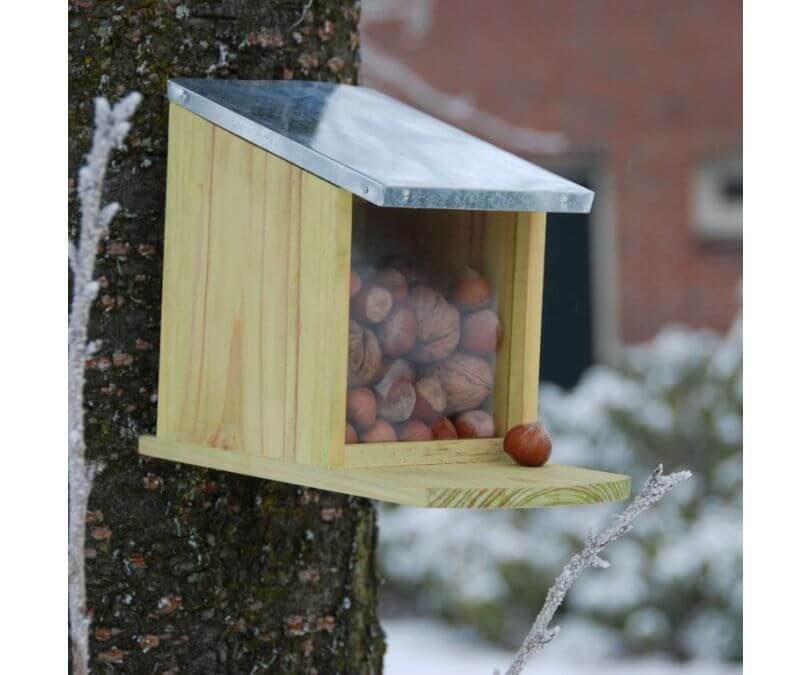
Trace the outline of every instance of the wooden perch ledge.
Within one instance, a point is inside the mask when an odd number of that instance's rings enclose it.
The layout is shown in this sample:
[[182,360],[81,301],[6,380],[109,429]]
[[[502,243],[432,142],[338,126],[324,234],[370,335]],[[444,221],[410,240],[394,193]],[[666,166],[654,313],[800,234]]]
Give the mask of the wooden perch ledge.
[[220,449],[160,440],[153,436],[145,436],[140,439],[139,453],[144,455],[322,489],[414,506],[454,508],[526,508],[619,501],[628,498],[630,490],[630,479],[626,476],[599,471],[553,464],[538,468],[519,467],[506,457],[472,463],[358,468],[326,468],[227,451]]

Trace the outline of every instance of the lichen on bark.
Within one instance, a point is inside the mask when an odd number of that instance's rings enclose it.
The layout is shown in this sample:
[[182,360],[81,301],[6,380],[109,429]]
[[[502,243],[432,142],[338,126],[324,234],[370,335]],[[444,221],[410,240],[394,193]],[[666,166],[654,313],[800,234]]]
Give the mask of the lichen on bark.
[[93,672],[164,673],[380,673],[384,646],[376,614],[375,513],[366,500],[138,457],[137,436],[154,432],[157,389],[167,114],[166,80],[171,77],[295,78],[352,82],[356,80],[359,9],[352,0],[327,0],[319,2],[132,0],[114,2],[75,0],[69,3],[69,186],[71,233],[75,233],[76,206],[71,181],[89,147],[93,96],[115,98],[134,89],[145,95],[125,150],[118,154],[108,174],[106,199],[123,205],[100,252],[97,269],[102,288],[91,318],[90,338],[101,340],[101,349],[88,364],[86,432],[89,458],[107,466],[97,479],[88,512],[88,604],[93,617],[90,643]]

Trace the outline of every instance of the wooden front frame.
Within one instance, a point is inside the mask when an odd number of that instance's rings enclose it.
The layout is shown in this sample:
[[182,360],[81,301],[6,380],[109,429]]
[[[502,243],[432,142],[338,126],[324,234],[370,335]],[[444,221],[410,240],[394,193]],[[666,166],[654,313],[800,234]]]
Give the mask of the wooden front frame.
[[[501,438],[413,443],[344,445],[352,195],[173,104],[170,119],[158,421],[157,438],[254,456],[328,467],[392,466],[473,462],[496,458],[501,452]],[[545,213],[476,212],[487,249],[484,272],[494,281],[504,332],[495,375],[494,415],[498,431],[536,418],[545,227]]]
[[[629,477],[554,463],[538,469],[517,466],[500,450],[502,439],[351,445],[344,444],[352,207],[351,195],[173,104],[170,113],[163,298],[157,436],[141,436],[138,449],[142,455],[406,504],[464,508],[517,508],[616,501],[629,496]],[[498,430],[536,417],[545,226],[545,214],[479,213],[487,239],[486,275],[495,280],[504,335],[495,375],[494,412]]]

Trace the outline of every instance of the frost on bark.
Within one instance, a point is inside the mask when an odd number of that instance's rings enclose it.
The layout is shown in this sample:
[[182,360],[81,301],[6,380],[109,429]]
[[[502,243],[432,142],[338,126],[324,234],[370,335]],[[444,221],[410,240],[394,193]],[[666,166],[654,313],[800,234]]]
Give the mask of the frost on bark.
[[101,243],[95,272],[101,286],[90,316],[90,340],[101,340],[99,349],[88,361],[85,428],[88,459],[106,467],[96,478],[87,515],[87,605],[91,614],[90,663],[93,672],[162,673],[380,673],[384,645],[376,614],[375,517],[368,501],[138,457],[137,436],[155,431],[167,114],[165,88],[168,77],[296,78],[352,82],[356,77],[358,8],[349,0],[313,2],[225,0],[207,2],[74,0],[69,3],[70,79],[69,124],[69,182],[72,238],[79,230],[74,179],[91,142],[94,97],[116,98],[133,89],[145,95],[123,151],[116,154],[106,178],[105,201],[122,204],[108,237]]

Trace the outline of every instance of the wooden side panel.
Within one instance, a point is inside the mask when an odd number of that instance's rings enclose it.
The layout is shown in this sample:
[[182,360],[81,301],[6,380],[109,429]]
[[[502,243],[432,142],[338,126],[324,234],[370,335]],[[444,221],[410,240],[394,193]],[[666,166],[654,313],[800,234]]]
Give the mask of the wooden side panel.
[[257,456],[320,464],[343,463],[350,227],[350,195],[178,107],[171,107],[158,434],[163,439]]
[[499,459],[474,463],[362,468],[330,468],[283,461],[185,444],[145,436],[140,439],[139,450],[141,454],[290,483],[403,504],[449,508],[481,508],[494,509],[586,504],[622,500],[629,496],[630,482],[627,476],[561,465],[552,465],[536,468],[518,466],[502,455]]
[[296,461],[310,464],[341,466],[344,461],[345,418],[347,370],[351,223],[351,194],[323,181],[308,173],[303,173],[301,189],[301,221],[299,251],[299,325],[296,442]]
[[546,213],[519,213],[517,217],[515,240],[515,267],[513,291],[511,326],[508,419],[508,427],[524,422],[535,421],[537,414],[539,370],[540,364],[539,354],[541,333],[542,299],[545,250]]

